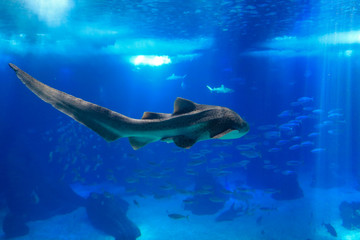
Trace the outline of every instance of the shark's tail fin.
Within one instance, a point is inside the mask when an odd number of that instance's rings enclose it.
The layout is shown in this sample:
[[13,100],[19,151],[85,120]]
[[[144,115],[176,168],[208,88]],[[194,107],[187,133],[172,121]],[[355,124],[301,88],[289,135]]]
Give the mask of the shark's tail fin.
[[128,117],[112,111],[108,109],[75,97],[48,86],[40,82],[19,68],[15,65],[10,63],[9,66],[15,71],[18,78],[34,93],[42,100],[50,104],[55,108],[91,129],[108,141],[113,141],[123,136],[116,130],[128,121]]
[[214,88],[211,88],[208,84],[207,87],[212,93],[213,89]]

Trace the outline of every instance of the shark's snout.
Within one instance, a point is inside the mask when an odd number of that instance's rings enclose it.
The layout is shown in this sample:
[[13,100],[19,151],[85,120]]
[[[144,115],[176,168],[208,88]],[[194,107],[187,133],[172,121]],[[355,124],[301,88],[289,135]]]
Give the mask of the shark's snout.
[[250,129],[250,127],[248,123],[244,121],[241,131],[245,133],[247,133]]

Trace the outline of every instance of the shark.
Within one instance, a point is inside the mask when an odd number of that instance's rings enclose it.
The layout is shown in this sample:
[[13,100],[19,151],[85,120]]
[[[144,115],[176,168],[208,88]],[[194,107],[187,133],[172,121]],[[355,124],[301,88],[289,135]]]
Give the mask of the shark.
[[174,72],[172,75],[166,78],[166,80],[175,80],[182,79],[186,78],[187,75],[186,74],[182,76],[175,75]]
[[234,202],[228,210],[226,210],[217,216],[215,220],[217,222],[228,221],[232,221],[236,218],[244,214],[247,210],[244,210],[243,207],[241,207],[237,209],[235,208],[235,204]]
[[230,93],[234,92],[234,90],[229,88],[227,88],[222,84],[220,87],[216,88],[217,87],[211,88],[211,87],[207,85],[207,87],[210,91],[212,94],[212,92],[219,93]]
[[133,149],[136,150],[141,148],[150,143],[158,141],[172,142],[182,148],[189,148],[199,141],[211,139],[235,139],[244,136],[249,130],[249,126],[247,122],[240,117],[237,113],[230,109],[225,107],[201,104],[179,97],[175,99],[173,113],[166,113],[144,112],[141,119],[137,119],[131,118],[106,108],[81,99],[51,87],[37,80],[10,62],[9,65],[15,72],[17,76],[25,86],[41,99],[63,113],[89,128],[95,132],[107,141],[111,142],[123,137],[127,137]]

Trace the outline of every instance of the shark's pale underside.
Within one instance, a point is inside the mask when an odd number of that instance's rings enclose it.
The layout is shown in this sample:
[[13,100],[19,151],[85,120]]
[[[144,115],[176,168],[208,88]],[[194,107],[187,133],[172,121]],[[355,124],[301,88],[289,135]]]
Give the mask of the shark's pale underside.
[[135,150],[140,148],[149,143],[161,140],[168,142],[173,142],[178,146],[184,148],[189,148],[198,141],[210,139],[230,139],[239,138],[246,134],[249,130],[248,124],[236,113],[228,108],[217,106],[198,104],[188,100],[179,97],[175,100],[174,107],[174,111],[172,114],[144,112],[142,119],[134,119],[95,104],[86,101],[50,87],[40,82],[10,62],[9,66],[15,71],[18,78],[34,93],[40,98],[62,112],[91,129],[108,141],[113,141],[119,138],[128,137],[131,145]]

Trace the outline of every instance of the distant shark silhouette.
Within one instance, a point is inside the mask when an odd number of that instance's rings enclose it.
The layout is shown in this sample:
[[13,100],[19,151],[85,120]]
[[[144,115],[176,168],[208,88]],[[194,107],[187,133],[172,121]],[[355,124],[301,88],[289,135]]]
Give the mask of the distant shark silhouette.
[[169,80],[173,80],[184,79],[187,75],[186,74],[182,76],[175,75],[173,72],[173,74],[165,79]]
[[15,71],[18,78],[34,93],[44,101],[50,104],[55,108],[91,129],[108,141],[113,141],[119,138],[128,137],[132,147],[136,150],[144,146],[149,143],[161,140],[168,142],[173,142],[178,146],[184,148],[189,148],[198,141],[210,139],[230,139],[239,138],[246,134],[249,130],[248,124],[235,112],[225,107],[197,104],[189,100],[181,98],[176,99],[174,105],[174,111],[172,114],[144,112],[142,119],[133,119],[95,104],[85,101],[50,87],[40,82],[10,62],[9,66]]
[[233,203],[229,209],[223,212],[219,215],[216,217],[215,221],[219,222],[224,221],[232,221],[236,218],[244,214],[244,209],[242,207],[238,209],[235,209],[235,203]]
[[211,87],[207,85],[207,88],[211,91],[209,92],[222,93],[229,93],[234,92],[234,90],[229,88],[227,88],[222,84],[220,87],[216,88],[217,87],[211,88]]

